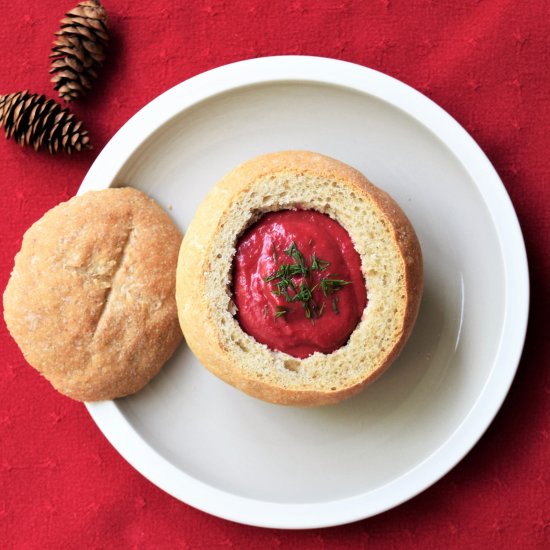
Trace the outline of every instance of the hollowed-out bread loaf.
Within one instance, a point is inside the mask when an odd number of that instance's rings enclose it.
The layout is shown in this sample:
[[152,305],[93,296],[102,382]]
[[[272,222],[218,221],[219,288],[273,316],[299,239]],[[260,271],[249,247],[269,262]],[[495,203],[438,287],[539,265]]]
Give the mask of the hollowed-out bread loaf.
[[[179,318],[187,343],[205,367],[225,381],[251,395],[273,403],[309,406],[335,403],[356,394],[385,370],[401,351],[411,331],[418,312],[423,286],[422,256],[418,240],[408,219],[392,198],[369,182],[360,172],[341,162],[316,153],[301,151],[288,151],[260,156],[241,164],[219,181],[201,204],[183,240],[178,263],[176,290]],[[369,299],[361,320],[344,346],[329,354],[316,353],[304,359],[298,359],[282,352],[272,350],[244,332],[235,317],[235,308],[232,298],[232,265],[238,239],[248,227],[266,212],[296,208],[317,210],[330,216],[347,230],[360,257]]]
[[128,395],[141,389],[159,370],[172,354],[182,339],[175,301],[175,272],[182,235],[167,214],[152,200],[140,191],[130,188],[114,188],[85,193],[51,209],[26,232],[3,298],[5,320],[8,328],[29,363],[45,376],[59,392],[78,400],[97,401]]

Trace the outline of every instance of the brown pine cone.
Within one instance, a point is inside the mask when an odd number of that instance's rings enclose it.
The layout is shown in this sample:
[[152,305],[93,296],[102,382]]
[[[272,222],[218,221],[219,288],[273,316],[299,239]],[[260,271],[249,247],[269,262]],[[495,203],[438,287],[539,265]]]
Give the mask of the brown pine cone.
[[69,102],[85,94],[91,87],[105,58],[105,53],[109,38],[106,11],[98,0],[84,0],[66,14],[65,18],[61,20],[61,28],[56,34],[57,38],[54,42],[50,56],[52,59],[50,73],[54,75],[51,80],[61,99]]
[[27,91],[23,91],[0,96],[0,127],[4,126],[6,138],[13,138],[21,145],[32,145],[36,151],[42,146],[47,147],[50,153],[54,154],[61,150],[69,154],[75,151],[91,149],[91,145],[87,130],[83,129],[82,122],[78,121],[75,115],[52,99],[47,99],[44,95],[32,94]]

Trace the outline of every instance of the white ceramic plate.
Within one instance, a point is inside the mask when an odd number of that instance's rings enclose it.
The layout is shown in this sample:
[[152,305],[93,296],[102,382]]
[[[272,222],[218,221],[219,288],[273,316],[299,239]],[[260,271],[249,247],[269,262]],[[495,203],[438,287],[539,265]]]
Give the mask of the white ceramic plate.
[[416,495],[444,475],[472,448],[496,414],[512,382],[523,346],[528,310],[528,273],[522,236],[512,205],[497,174],[478,146],[459,124],[423,95],[387,75],[342,61],[308,57],[274,57],[245,61],[215,69],[184,82],[155,99],[131,119],[100,153],[78,192],[128,184],[144,190],[166,208],[184,232],[202,198],[222,175],[239,163],[261,153],[289,149],[307,149],[327,154],[358,168],[399,202],[417,230],[425,258],[425,293],[416,327],[401,357],[382,378],[357,397],[334,407],[306,409],[280,407],[252,399],[218,380],[200,365],[184,344],[149,386],[133,397],[88,405],[89,412],[106,437],[129,463],[160,488],[186,503],[215,515],[246,524],[284,528],[307,528],[340,524],[378,514]]

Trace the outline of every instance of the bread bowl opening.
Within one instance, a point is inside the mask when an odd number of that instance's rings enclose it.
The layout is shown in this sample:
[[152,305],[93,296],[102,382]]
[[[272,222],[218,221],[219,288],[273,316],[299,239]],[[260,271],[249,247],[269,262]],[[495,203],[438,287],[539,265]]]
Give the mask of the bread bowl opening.
[[[295,209],[269,212],[257,219],[238,240],[233,264],[232,299],[236,306],[235,317],[243,331],[273,350],[284,352],[302,360],[316,352],[328,354],[344,346],[360,321],[368,300],[366,286],[361,267],[361,259],[348,233],[337,221],[320,211]],[[298,370],[299,362],[285,361],[286,370]]]

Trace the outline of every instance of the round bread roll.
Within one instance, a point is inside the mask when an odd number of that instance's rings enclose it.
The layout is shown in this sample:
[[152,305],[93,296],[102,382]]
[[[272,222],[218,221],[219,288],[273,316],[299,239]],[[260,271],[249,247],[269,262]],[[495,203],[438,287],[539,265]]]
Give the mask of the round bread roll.
[[28,362],[48,379],[58,391],[76,400],[95,401],[110,399],[134,393],[148,383],[172,354],[182,339],[177,317],[175,297],[175,272],[182,236],[167,214],[142,192],[129,187],[87,192],[51,209],[25,233],[20,251],[15,258],[15,266],[3,297],[5,322]]
[[[187,343],[205,367],[222,379],[252,396],[277,404],[311,406],[336,403],[357,393],[382,373],[398,355],[412,330],[420,304],[423,284],[423,272],[420,246],[412,226],[401,209],[387,194],[370,183],[360,172],[341,162],[312,152],[288,151],[257,157],[235,168],[214,187],[200,206],[183,241],[178,261],[176,291],[179,318]],[[368,302],[361,319],[346,344],[330,354],[316,352],[303,360],[268,348],[243,331],[235,317],[235,305],[232,299],[232,265],[238,240],[245,230],[266,212],[299,208],[315,210],[327,214],[347,230],[361,259],[361,267],[368,293]]]

